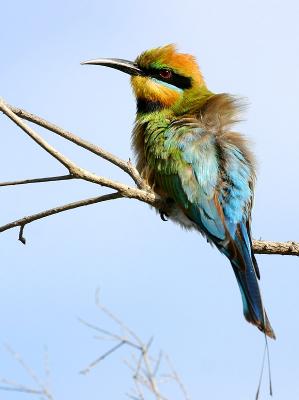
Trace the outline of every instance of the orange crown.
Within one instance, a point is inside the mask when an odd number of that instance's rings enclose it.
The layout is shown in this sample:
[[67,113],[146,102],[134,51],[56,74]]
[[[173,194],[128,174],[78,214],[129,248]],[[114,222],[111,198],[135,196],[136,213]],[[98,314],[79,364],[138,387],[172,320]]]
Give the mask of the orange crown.
[[174,44],[170,44],[165,46],[156,48],[154,49],[148,50],[139,55],[135,61],[141,68],[172,68],[176,72],[184,76],[190,77],[198,84],[204,83],[203,77],[199,69],[199,67],[194,56],[177,52],[176,46]]

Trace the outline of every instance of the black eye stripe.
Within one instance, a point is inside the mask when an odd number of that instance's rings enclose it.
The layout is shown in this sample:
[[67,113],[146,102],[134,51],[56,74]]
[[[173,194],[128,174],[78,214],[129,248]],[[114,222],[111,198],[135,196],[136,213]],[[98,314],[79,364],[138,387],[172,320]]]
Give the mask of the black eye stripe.
[[173,71],[170,70],[172,74],[170,78],[165,78],[161,77],[159,73],[160,73],[161,69],[149,68],[151,69],[148,69],[144,70],[147,76],[152,77],[158,80],[163,81],[170,84],[175,86],[181,89],[189,89],[191,86],[191,78],[186,77],[178,74]]

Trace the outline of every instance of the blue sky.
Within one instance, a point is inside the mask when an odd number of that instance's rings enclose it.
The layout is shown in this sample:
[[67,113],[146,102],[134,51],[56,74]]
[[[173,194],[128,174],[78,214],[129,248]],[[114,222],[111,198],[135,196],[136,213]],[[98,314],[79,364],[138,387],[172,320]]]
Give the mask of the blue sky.
[[[27,246],[17,241],[17,230],[12,230],[0,235],[0,376],[30,385],[30,379],[1,345],[8,342],[42,377],[44,346],[48,348],[54,399],[123,398],[132,385],[129,372],[121,362],[130,352],[123,349],[84,377],[77,372],[107,349],[107,344],[93,339],[94,332],[78,323],[78,316],[96,324],[108,326],[94,304],[95,289],[100,286],[103,301],[145,340],[154,335],[154,350],[161,348],[170,355],[192,398],[254,399],[264,343],[263,335],[243,320],[240,295],[229,262],[195,233],[186,233],[169,222],[163,223],[149,207],[132,200],[120,200],[54,216],[26,227]],[[134,120],[135,106],[127,76],[110,69],[80,66],[80,61],[101,56],[134,59],[142,50],[169,43],[176,43],[181,51],[193,53],[197,58],[210,89],[215,92],[227,92],[246,97],[249,105],[245,120],[238,128],[251,139],[258,161],[258,178],[253,216],[253,237],[274,240],[299,240],[298,229],[298,135],[299,47],[298,4],[294,1],[238,1],[234,0],[202,2],[189,0],[183,2],[97,1],[74,2],[57,0],[39,2],[29,1],[2,4],[0,17],[1,47],[1,96],[10,103],[22,107],[74,132],[125,159],[131,158],[130,135]],[[294,399],[299,397],[297,381],[299,370],[298,258],[277,256],[257,256],[262,275],[261,286],[266,307],[278,340],[270,343],[274,393],[277,399]],[[0,189],[0,224],[52,206],[106,192],[101,188],[77,182],[68,182]],[[5,117],[0,116],[0,181],[65,173],[63,168],[40,149]],[[40,129],[46,139],[82,166],[105,176],[128,182],[129,178],[115,168]],[[26,395],[0,392],[2,400],[18,400]],[[268,399],[267,387],[264,383],[261,398]]]

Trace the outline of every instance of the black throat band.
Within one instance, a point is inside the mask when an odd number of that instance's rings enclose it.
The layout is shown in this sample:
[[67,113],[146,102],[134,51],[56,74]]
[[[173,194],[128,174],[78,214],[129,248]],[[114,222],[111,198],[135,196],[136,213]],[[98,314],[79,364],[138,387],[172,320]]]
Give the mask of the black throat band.
[[138,98],[137,101],[137,113],[149,113],[157,111],[159,111],[164,108],[162,104],[160,102],[156,101],[151,101]]

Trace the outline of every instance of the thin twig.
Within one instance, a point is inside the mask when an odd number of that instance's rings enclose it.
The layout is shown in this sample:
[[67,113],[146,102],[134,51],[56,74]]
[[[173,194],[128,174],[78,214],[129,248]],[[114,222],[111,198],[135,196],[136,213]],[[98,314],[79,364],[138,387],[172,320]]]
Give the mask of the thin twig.
[[92,368],[93,368],[103,360],[107,357],[113,353],[121,347],[126,344],[126,341],[123,340],[114,346],[110,349],[95,360],[89,364],[86,368],[80,371],[81,374],[85,374],[89,373]]
[[14,387],[4,386],[0,386],[0,390],[2,391],[19,392],[30,394],[38,395],[43,396],[45,395],[43,391],[39,390],[37,390],[25,387]]
[[157,399],[159,400],[165,397],[161,395],[156,379],[153,373],[153,369],[151,365],[150,361],[148,357],[148,349],[150,345],[150,341],[149,343],[143,350],[143,359],[146,370],[146,375],[150,384],[151,388],[152,391],[157,395]]
[[[142,351],[142,349],[136,344],[131,341],[124,338],[119,337],[119,343],[111,348],[88,365],[87,367],[80,371],[81,374],[85,374],[89,373],[92,368],[94,368],[94,367],[108,356],[113,353],[121,347],[121,346],[126,345],[130,346],[137,350]],[[117,338],[117,335],[115,335],[111,333],[107,333],[107,335],[113,337]],[[94,326],[92,326],[92,325],[87,323],[86,326],[92,327],[94,330]]]
[[6,385],[4,386],[0,386],[0,390],[20,391],[29,393],[38,394],[43,394],[43,390],[39,389],[34,389],[27,386],[8,379],[3,378],[1,379],[0,380],[1,384]]
[[107,330],[90,323],[86,321],[81,318],[78,318],[78,321],[84,325],[105,335],[111,338],[112,339],[120,341],[123,341],[124,339],[122,336],[115,334]]
[[21,185],[25,184],[38,183],[48,182],[57,181],[62,181],[67,180],[78,179],[72,175],[68,174],[66,175],[57,176],[41,178],[25,179],[26,180],[9,181],[0,183],[0,187],[9,186]]
[[179,375],[175,369],[169,357],[169,356],[166,355],[165,357],[168,364],[172,372],[172,375],[174,380],[178,385],[183,395],[185,400],[190,400],[190,398],[184,385]]
[[158,359],[157,359],[153,373],[154,376],[157,376],[160,366],[163,356],[163,352],[161,350],[159,353]]
[[93,204],[110,200],[118,199],[124,197],[119,193],[112,193],[108,194],[74,202],[52,208],[23,218],[19,219],[7,224],[0,227],[0,232],[3,232],[12,228],[17,227],[21,227],[20,232],[19,239],[24,242],[23,232],[24,226],[32,222],[43,218],[52,215],[59,213],[76,208],[85,206]]
[[6,344],[5,347],[8,352],[21,366],[27,373],[31,378],[37,385],[38,387],[43,388],[43,387],[39,379],[32,369],[27,365],[20,355],[13,350],[10,346]]
[[41,382],[35,373],[17,352],[14,351],[9,345],[5,345],[6,349],[10,354],[20,365],[37,386],[39,389],[32,388],[28,386],[24,385],[5,379],[1,379],[1,383],[2,383],[8,386],[0,386],[0,390],[20,392],[31,394],[39,395],[48,399],[49,400],[54,400],[54,399],[47,386]]

